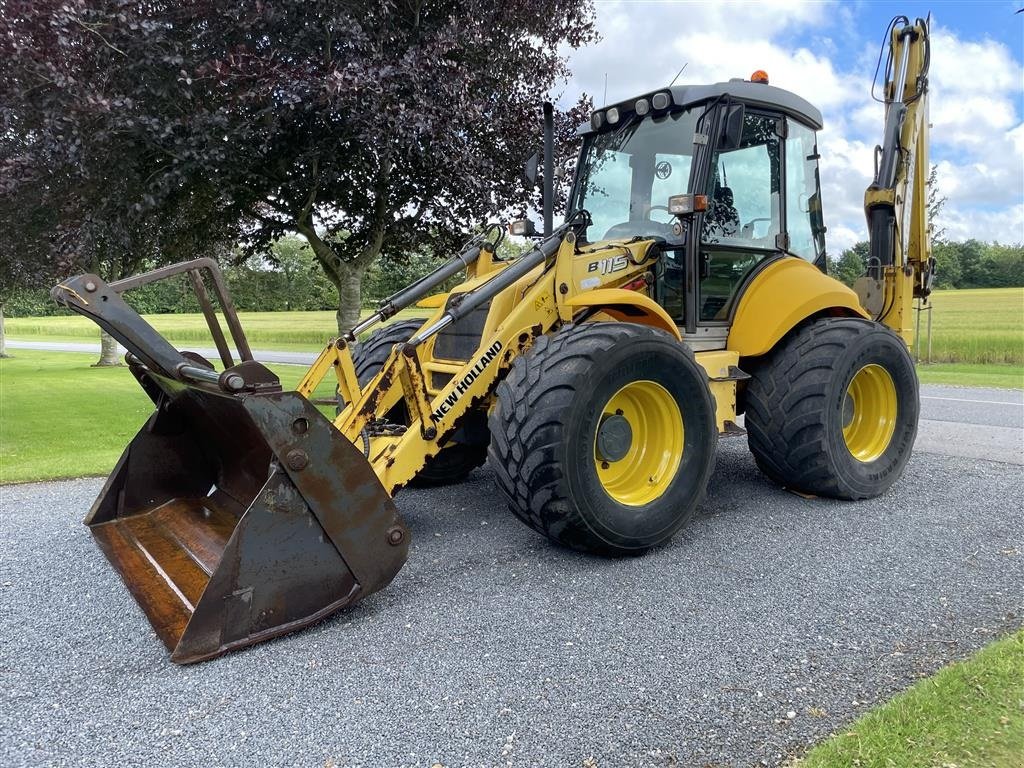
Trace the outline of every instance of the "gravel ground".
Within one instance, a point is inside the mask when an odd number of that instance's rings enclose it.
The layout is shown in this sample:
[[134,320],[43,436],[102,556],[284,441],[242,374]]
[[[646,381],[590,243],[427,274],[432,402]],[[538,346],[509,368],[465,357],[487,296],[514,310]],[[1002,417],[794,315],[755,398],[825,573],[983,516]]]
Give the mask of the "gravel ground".
[[98,766],[474,766],[743,766],[779,763],[920,677],[1024,623],[1024,477],[1019,466],[917,453],[903,481],[882,499],[859,503],[805,500],[773,487],[759,476],[742,440],[725,440],[703,514],[670,545],[639,559],[600,560],[556,549],[522,526],[499,504],[486,468],[459,489],[404,492],[398,499],[415,538],[409,563],[385,592],[311,629],[192,667],[175,667],[133,601],[79,522],[101,485],[100,480],[0,487],[0,671],[0,764]]

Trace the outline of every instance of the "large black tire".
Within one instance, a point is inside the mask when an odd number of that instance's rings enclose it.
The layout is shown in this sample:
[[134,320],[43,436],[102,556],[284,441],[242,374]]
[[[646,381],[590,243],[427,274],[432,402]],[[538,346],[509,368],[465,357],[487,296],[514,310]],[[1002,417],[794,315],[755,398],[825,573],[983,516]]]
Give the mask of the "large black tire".
[[[635,554],[666,541],[687,522],[702,501],[713,466],[717,435],[714,404],[703,369],[696,364],[691,351],[663,332],[636,324],[603,322],[567,326],[555,335],[540,337],[528,353],[517,359],[507,377],[497,388],[497,403],[490,417],[491,444],[488,453],[498,486],[514,514],[531,527],[557,543],[576,549],[608,555]],[[599,466],[597,436],[614,414],[604,413],[612,398],[635,381],[645,386],[652,381],[678,409],[683,425],[678,438],[682,451],[676,468],[655,469],[654,463],[643,464],[643,475],[662,471],[660,483],[669,482],[660,495],[645,503],[621,503],[605,488],[599,472],[608,470],[608,461]],[[664,422],[651,418],[657,433]]]
[[[475,445],[457,441],[462,436],[457,432],[452,442],[431,458],[409,485],[424,487],[451,484],[463,481],[473,469],[483,464],[486,459],[487,451],[486,440]],[[376,330],[353,349],[353,362],[359,383],[362,387],[380,371],[395,345],[406,342],[423,324],[423,320],[403,320]],[[399,402],[386,417],[391,423],[409,425],[408,412],[404,402]],[[485,419],[480,415],[481,428]]]
[[[785,339],[774,351],[752,368],[745,396],[745,420],[749,446],[763,472],[779,484],[802,493],[852,500],[876,497],[888,489],[901,475],[910,456],[916,435],[919,412],[919,387],[914,365],[906,345],[893,331],[878,323],[852,317],[816,320]],[[850,425],[856,414],[856,398],[847,394],[855,375],[880,368],[887,372],[895,399],[895,415],[872,428],[877,448],[855,457],[844,436],[844,425]],[[884,437],[891,428],[887,444]]]

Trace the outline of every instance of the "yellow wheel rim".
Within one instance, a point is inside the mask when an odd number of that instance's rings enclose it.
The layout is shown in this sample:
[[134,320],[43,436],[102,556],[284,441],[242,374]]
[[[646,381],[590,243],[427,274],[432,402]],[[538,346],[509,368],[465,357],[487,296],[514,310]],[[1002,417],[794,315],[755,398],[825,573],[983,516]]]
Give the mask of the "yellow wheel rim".
[[843,435],[847,448],[855,459],[866,463],[878,459],[889,446],[895,430],[898,409],[896,387],[890,374],[886,369],[876,364],[870,364],[861,368],[854,376],[847,390],[843,408]]
[[[603,408],[594,440],[594,459],[598,477],[604,489],[615,501],[627,506],[642,506],[659,498],[668,488],[676,474],[682,458],[684,443],[683,418],[679,407],[672,395],[662,385],[646,380],[630,382],[614,394]],[[607,442],[608,426],[619,426],[616,447],[610,451]],[[623,418],[629,429],[621,428]],[[618,424],[609,424],[608,419],[614,419]]]

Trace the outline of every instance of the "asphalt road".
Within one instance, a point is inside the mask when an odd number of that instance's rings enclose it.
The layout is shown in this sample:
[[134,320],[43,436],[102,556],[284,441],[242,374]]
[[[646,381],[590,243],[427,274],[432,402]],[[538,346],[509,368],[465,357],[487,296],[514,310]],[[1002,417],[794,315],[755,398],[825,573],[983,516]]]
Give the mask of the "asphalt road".
[[0,765],[279,766],[722,766],[776,765],[943,664],[965,656],[997,635],[1024,625],[1024,405],[1019,391],[924,387],[921,435],[904,479],[881,499],[855,503],[802,499],[773,486],[758,473],[742,439],[721,440],[716,470],[701,515],[669,545],[635,559],[603,560],[557,549],[519,523],[498,502],[486,466],[457,488],[404,491],[396,500],[414,535],[410,560],[389,589],[305,631],[192,667],[174,667],[135,603],[79,523],[103,482],[97,479],[0,487]]
[[[403,492],[397,499],[415,537],[410,560],[391,587],[354,608],[306,631],[196,666],[176,668],[79,520],[102,484],[96,479],[0,487],[2,554],[0,561],[0,764],[19,765],[93,765],[528,766],[775,765],[923,675],[1024,623],[1024,476],[1019,465],[918,451],[899,485],[880,499],[855,504],[798,498],[769,484],[758,474],[742,440],[723,440],[707,501],[699,518],[669,545],[637,559],[601,560],[554,548],[512,518],[497,502],[486,467],[457,489]],[[936,400],[934,415],[965,419],[967,405]]]

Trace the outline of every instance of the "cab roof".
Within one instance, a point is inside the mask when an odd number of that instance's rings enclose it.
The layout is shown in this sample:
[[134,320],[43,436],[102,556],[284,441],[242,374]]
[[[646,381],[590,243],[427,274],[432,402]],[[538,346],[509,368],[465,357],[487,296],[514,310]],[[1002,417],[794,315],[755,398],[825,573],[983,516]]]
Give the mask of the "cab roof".
[[[687,107],[710,101],[727,94],[748,106],[778,110],[816,130],[822,127],[822,114],[816,107],[801,97],[789,91],[764,83],[734,79],[729,81],[705,85],[679,85],[663,88],[603,107],[597,111],[603,111],[613,106],[632,110],[632,105],[640,98],[650,97],[659,92],[671,91],[673,108]],[[589,121],[578,129],[577,134],[588,134],[594,132]]]

